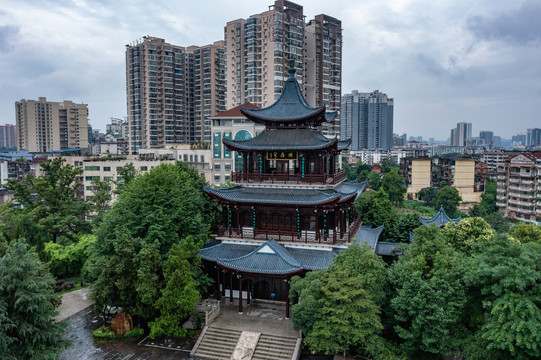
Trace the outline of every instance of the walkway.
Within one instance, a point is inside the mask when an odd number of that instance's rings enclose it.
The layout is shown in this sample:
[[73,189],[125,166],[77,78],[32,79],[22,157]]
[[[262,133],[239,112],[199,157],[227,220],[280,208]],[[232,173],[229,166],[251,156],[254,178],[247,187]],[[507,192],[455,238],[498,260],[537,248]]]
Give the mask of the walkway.
[[90,288],[87,287],[71,292],[62,295],[62,303],[56,310],[60,312],[56,317],[56,322],[60,322],[77,313],[82,310],[87,308],[92,305],[94,301],[90,299]]
[[246,301],[243,302],[243,314],[238,314],[238,299],[234,299],[234,303],[230,303],[228,299],[222,298],[221,307],[221,315],[209,326],[220,328],[255,332],[288,337],[299,337],[299,331],[293,330],[293,325],[291,320],[285,318],[285,303],[277,302],[270,302],[258,300],[252,300],[250,305],[246,304]]

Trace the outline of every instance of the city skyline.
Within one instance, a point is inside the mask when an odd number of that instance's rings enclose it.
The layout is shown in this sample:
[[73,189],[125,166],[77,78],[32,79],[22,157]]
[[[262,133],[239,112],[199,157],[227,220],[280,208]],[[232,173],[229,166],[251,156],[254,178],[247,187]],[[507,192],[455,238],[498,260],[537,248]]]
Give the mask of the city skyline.
[[[394,132],[446,139],[450,128],[458,122],[472,122],[474,136],[481,130],[489,130],[500,136],[507,137],[538,126],[537,115],[541,109],[539,80],[541,71],[537,65],[541,59],[540,39],[541,27],[535,20],[541,13],[541,4],[528,1],[514,3],[485,1],[474,4],[461,1],[439,3],[399,1],[383,3],[373,2],[337,1],[331,6],[324,1],[296,2],[303,6],[307,20],[323,12],[342,21],[343,35],[343,61],[342,94],[357,89],[364,92],[383,89],[396,100]],[[3,114],[0,123],[15,123],[15,101],[45,96],[52,101],[71,99],[75,102],[89,104],[89,117],[94,128],[104,129],[109,117],[126,117],[125,68],[124,46],[146,35],[160,37],[180,46],[203,45],[223,39],[223,29],[227,22],[266,10],[274,1],[215,1],[202,8],[163,2],[151,3],[74,1],[70,3],[51,1],[40,3],[7,0],[0,7],[0,72],[0,108]]]

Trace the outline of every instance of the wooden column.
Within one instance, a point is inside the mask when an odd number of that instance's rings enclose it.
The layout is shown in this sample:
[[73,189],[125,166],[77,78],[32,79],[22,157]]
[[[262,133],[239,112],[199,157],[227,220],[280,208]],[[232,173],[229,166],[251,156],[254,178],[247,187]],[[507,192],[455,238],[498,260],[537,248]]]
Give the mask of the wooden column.
[[230,303],[233,303],[233,273],[234,272],[230,271]]
[[224,297],[225,297],[225,292],[226,280],[226,276],[224,272],[220,269],[220,275],[222,278],[223,287],[222,285],[221,295]]
[[289,278],[286,278],[286,315],[286,319],[289,319],[290,315],[290,307],[289,290]]
[[221,293],[220,284],[221,268],[217,267],[217,300],[221,301]]
[[316,240],[319,241],[320,241],[320,218],[319,214],[316,209],[315,215],[316,223]]
[[243,302],[242,295],[242,275],[240,274],[238,275],[239,285],[239,314],[241,314],[243,313],[242,302]]
[[250,279],[248,279],[247,282],[248,286],[247,287],[247,303],[248,305],[251,304],[251,288]]
[[243,167],[242,171],[245,175],[248,171],[247,166],[248,161],[247,156],[248,158],[248,153],[244,153],[242,157],[243,157]]

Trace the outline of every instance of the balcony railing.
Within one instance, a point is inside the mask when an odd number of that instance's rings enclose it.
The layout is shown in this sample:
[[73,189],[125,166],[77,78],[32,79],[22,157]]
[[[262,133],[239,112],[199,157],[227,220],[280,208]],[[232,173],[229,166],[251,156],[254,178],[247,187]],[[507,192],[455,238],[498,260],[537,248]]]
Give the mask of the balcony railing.
[[303,176],[300,174],[278,173],[269,174],[267,173],[255,173],[233,172],[232,175],[233,182],[238,183],[260,183],[283,184],[336,184],[346,179],[346,170],[341,170],[333,174],[306,174]]
[[262,229],[254,229],[251,227],[236,227],[218,226],[218,236],[221,237],[262,240],[268,240],[272,238],[277,241],[300,243],[338,244],[346,243],[350,242],[355,236],[361,224],[360,215],[350,226],[348,231],[335,231],[331,229],[324,233],[321,229],[319,232],[311,230],[302,230],[299,232],[292,230]]

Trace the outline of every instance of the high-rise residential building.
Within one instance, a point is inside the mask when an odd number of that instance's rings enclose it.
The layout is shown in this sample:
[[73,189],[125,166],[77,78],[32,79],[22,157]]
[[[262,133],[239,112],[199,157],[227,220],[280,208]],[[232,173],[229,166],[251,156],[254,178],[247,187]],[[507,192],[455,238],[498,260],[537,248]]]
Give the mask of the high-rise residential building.
[[532,129],[527,129],[526,140],[526,146],[530,147],[534,147],[541,146],[541,129],[539,128],[534,128]]
[[456,146],[466,146],[471,145],[472,139],[472,124],[464,122],[458,122],[456,128],[451,130],[451,145]]
[[11,124],[8,124],[4,125],[0,125],[0,148],[15,148],[17,147],[16,134],[16,125]]
[[126,79],[130,152],[135,153],[138,148],[160,148],[169,144],[192,143],[210,143],[210,129],[211,121],[207,119],[225,109],[225,50],[223,41],[218,41],[208,45],[184,47],[170,44],[159,38],[146,36],[140,40],[126,47]]
[[342,97],[341,112],[341,139],[352,139],[351,150],[372,149],[390,149],[393,145],[393,120],[394,100],[383,93],[376,90],[372,92],[363,93],[353,90],[351,94],[347,94]]
[[[296,78],[310,106],[325,106],[328,111],[340,111],[342,40],[341,20],[322,14],[305,24],[302,6],[286,0],[276,0],[267,11],[253,15],[246,19],[238,19],[227,23],[224,30],[227,51],[227,107],[231,108],[249,102],[261,107],[269,106],[277,100],[287,79],[291,59],[295,61]],[[333,136],[338,134],[339,124],[337,119],[334,123],[322,125],[323,134]]]
[[494,146],[493,145],[493,141],[494,133],[491,131],[480,131],[479,136],[480,140],[482,140],[484,144],[489,146],[490,147]]
[[76,149],[80,148],[84,149],[88,147],[88,104],[78,104],[66,100],[61,103],[47,101],[45,97],[39,97],[38,101],[32,100],[20,100],[15,103],[16,111],[16,120],[18,135],[18,142],[17,146],[18,150],[27,150],[31,152],[46,152],[56,150]]

